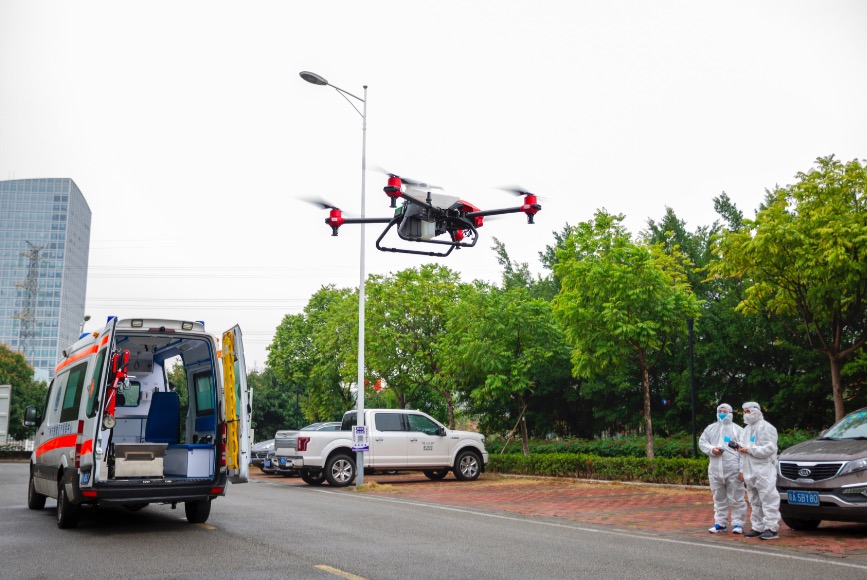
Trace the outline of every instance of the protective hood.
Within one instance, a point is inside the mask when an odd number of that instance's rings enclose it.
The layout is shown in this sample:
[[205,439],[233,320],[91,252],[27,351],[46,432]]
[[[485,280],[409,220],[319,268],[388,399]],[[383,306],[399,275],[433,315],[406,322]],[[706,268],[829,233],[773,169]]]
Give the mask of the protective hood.
[[717,419],[720,423],[727,424],[732,423],[733,419],[732,411],[733,411],[731,406],[725,403],[721,403],[717,408]]
[[749,413],[744,413],[744,420],[745,424],[750,425],[755,424],[763,418],[763,416],[759,404],[755,402],[747,402],[742,405],[743,410],[749,409]]

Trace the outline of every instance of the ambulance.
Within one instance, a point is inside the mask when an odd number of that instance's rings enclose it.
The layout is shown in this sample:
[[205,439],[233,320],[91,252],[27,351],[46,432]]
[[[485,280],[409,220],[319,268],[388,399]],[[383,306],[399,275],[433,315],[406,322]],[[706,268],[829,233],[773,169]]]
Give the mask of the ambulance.
[[[246,483],[250,458],[250,427],[251,401],[248,394],[241,332],[238,325],[222,334],[222,341],[206,332],[202,322],[139,318],[121,320],[111,316],[103,330],[85,334],[63,354],[41,409],[27,407],[23,424],[36,427],[34,451],[31,456],[28,489],[28,508],[42,510],[48,497],[57,499],[57,526],[64,529],[78,526],[83,506],[121,506],[134,512],[152,503],[183,505],[189,523],[204,523],[209,517],[212,499],[225,495],[228,483]],[[184,380],[177,385],[168,380],[170,371],[181,368]]]

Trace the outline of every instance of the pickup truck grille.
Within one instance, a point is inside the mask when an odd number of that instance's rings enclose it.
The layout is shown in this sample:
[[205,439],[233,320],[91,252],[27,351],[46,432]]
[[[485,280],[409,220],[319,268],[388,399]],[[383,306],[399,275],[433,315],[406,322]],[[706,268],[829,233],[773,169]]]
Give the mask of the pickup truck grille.
[[780,461],[780,473],[788,480],[811,479],[814,481],[821,481],[830,479],[836,476],[843,464],[839,462],[829,463],[818,463],[814,465],[799,464],[796,462]]

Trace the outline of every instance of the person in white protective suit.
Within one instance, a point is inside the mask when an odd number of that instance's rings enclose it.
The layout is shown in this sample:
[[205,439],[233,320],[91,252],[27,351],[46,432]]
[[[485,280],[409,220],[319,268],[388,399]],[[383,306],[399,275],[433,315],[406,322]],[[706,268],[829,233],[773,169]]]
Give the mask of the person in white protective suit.
[[778,539],[778,535],[780,495],[776,488],[777,473],[776,468],[778,434],[776,428],[764,419],[759,404],[755,402],[748,402],[743,404],[745,428],[739,451],[742,455],[741,470],[746,487],[749,501],[752,510],[750,518],[751,531],[744,536],[748,538],[757,537],[764,540]]
[[732,442],[738,443],[743,440],[743,428],[733,422],[733,410],[730,405],[723,403],[717,407],[717,421],[707,426],[701,436],[698,444],[703,453],[709,456],[708,478],[713,495],[715,524],[707,530],[712,533],[726,532],[730,508],[731,513],[732,533],[742,534],[747,512],[744,485],[740,477],[740,468],[741,458],[738,452],[728,444]]

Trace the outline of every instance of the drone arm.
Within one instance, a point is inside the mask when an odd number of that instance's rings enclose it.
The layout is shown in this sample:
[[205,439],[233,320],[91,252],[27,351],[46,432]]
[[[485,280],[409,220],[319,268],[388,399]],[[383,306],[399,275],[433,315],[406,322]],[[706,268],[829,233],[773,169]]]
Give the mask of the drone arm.
[[481,211],[473,212],[469,212],[463,215],[468,218],[481,217],[495,215],[500,215],[512,213],[517,213],[521,212],[527,215],[528,224],[534,224],[534,215],[542,209],[540,204],[533,202],[517,207]]

